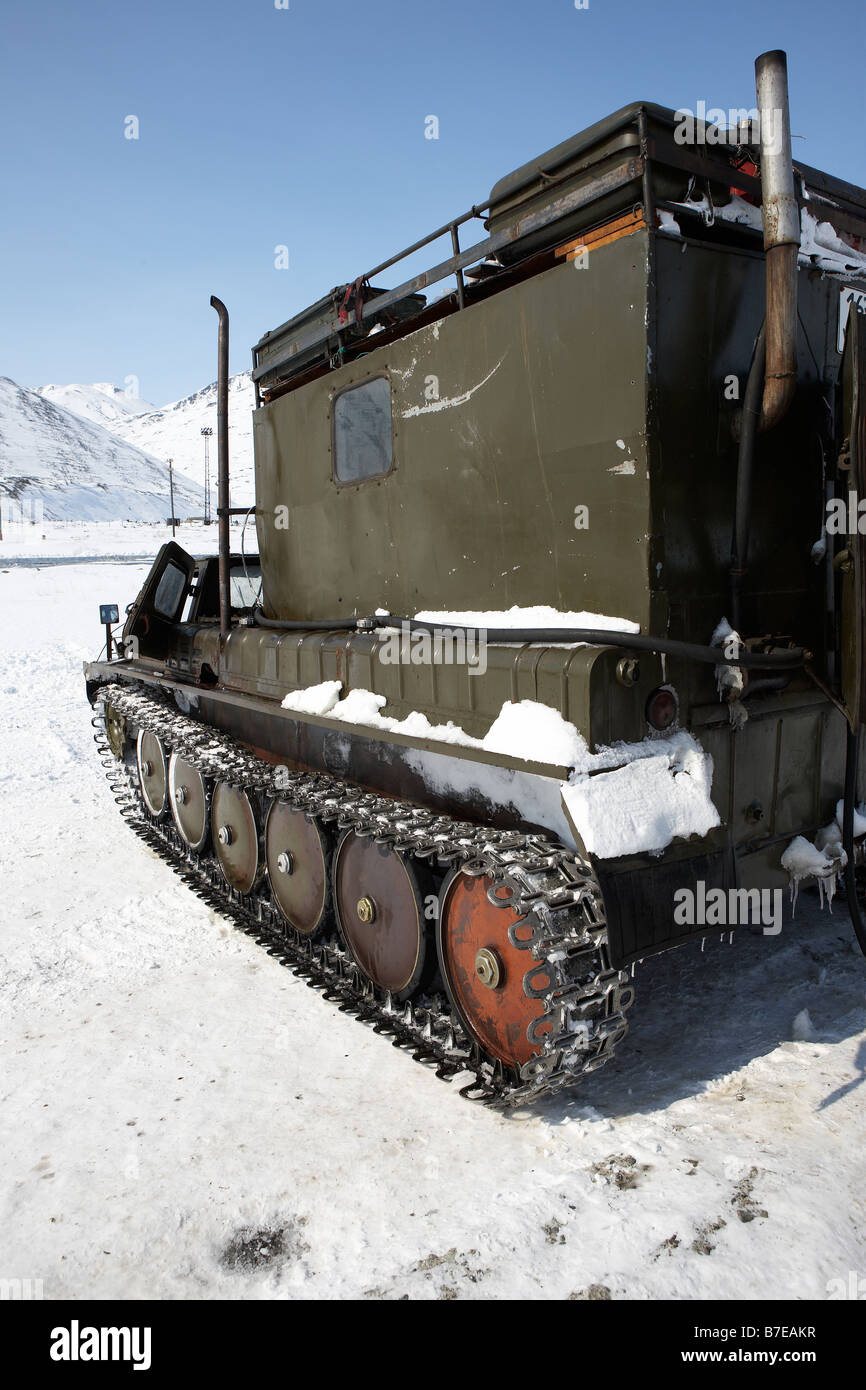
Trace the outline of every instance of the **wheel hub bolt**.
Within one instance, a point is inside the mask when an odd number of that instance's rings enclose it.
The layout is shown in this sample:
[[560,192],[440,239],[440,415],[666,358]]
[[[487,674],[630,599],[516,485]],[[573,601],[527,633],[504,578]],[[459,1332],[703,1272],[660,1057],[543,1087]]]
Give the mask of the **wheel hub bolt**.
[[153,764],[148,760],[143,760],[142,765],[142,772],[145,777],[150,777],[153,773]]
[[501,978],[501,968],[499,959],[496,953],[486,948],[481,948],[477,953],[475,961],[475,968],[476,974],[481,984],[490,989],[496,989],[499,985]]
[[179,805],[183,805],[187,803],[189,794],[186,785],[181,785],[176,788],[176,800]]
[[234,837],[232,829],[230,825],[225,825],[219,828],[218,835],[218,840],[220,844],[227,847],[233,843]]
[[369,924],[376,918],[376,906],[373,900],[369,896],[364,896],[358,902],[356,908],[358,918],[363,923]]
[[288,851],[284,851],[279,854],[277,861],[277,867],[280,873],[287,875],[291,875],[294,871],[294,865],[293,856]]

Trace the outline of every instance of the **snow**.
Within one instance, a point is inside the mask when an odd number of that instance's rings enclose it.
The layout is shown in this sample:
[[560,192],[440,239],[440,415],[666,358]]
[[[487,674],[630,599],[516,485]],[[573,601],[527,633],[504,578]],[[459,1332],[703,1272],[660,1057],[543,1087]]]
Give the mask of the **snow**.
[[[813,265],[828,273],[847,278],[866,274],[866,255],[843,240],[829,221],[818,218],[804,205],[801,209],[801,231],[799,261],[801,265]],[[763,231],[762,208],[735,194],[726,205],[711,205],[704,192],[699,199],[675,203],[677,207],[704,215],[705,220],[716,219],[746,225],[757,231]],[[674,228],[665,222],[664,230],[671,232]]]
[[[636,744],[618,743],[592,754],[578,729],[553,708],[532,700],[505,701],[483,740],[471,737],[451,721],[434,726],[424,714],[415,710],[401,719],[381,714],[387,702],[386,696],[357,687],[338,700],[342,682],[333,680],[286,695],[281,707],[316,714],[362,727],[507,755],[524,761],[574,769],[561,788],[565,808],[586,849],[602,859],[640,852],[660,852],[675,839],[705,835],[721,821],[711,798],[713,762],[693,736],[680,730],[666,737],[651,737]],[[509,788],[500,781],[491,789],[482,786],[485,773],[474,763],[468,774],[494,804],[514,805]],[[548,809],[546,819],[524,815],[565,834],[561,819],[551,822]],[[455,786],[453,769],[449,769],[450,785]]]
[[601,755],[589,756],[563,787],[563,801],[586,850],[602,859],[643,852],[660,852],[676,839],[705,835],[721,821],[711,797],[713,763],[693,735],[680,731],[664,739],[647,740],[638,745],[617,745],[616,752],[625,764],[615,770],[591,776],[588,768],[600,766],[615,750],[602,750]]
[[808,1009],[804,1008],[796,1015],[792,1025],[792,1038],[797,1041],[814,1041],[816,1036],[815,1030]]
[[[162,544],[172,539],[171,527],[164,524],[140,522],[59,522],[45,521],[38,527],[26,521],[5,527],[0,545],[0,561],[11,565],[22,564],[35,568],[41,562],[51,564],[60,559],[75,560],[105,558],[135,558],[151,564]],[[183,523],[176,528],[175,542],[193,555],[216,554],[218,545],[217,526],[198,523]],[[240,550],[240,534],[243,518],[232,518],[232,551]]]
[[[834,821],[817,832],[814,844],[801,835],[792,839],[781,858],[782,867],[788,872],[792,903],[796,906],[800,884],[804,881],[814,881],[817,885],[822,907],[825,899],[831,910],[840,875],[848,861],[842,842],[842,831],[844,802],[841,798],[836,804]],[[856,842],[866,834],[866,805],[861,804],[853,809],[853,836]],[[861,845],[855,843],[855,863],[859,863],[863,852]]]
[[87,384],[47,385],[34,388],[44,398],[84,418],[111,430],[120,420],[155,410],[154,406],[141,398],[109,383],[95,383],[88,385]]
[[[0,572],[0,719],[4,733],[0,791],[4,855],[0,1119],[5,1139],[0,1195],[5,1277],[43,1278],[45,1298],[561,1300],[602,1285],[614,1299],[825,1299],[830,1283],[866,1266],[866,1236],[861,1218],[864,1084],[866,1080],[866,973],[843,908],[822,917],[803,894],[797,918],[776,938],[739,932],[730,948],[716,940],[648,961],[637,972],[631,1032],[615,1061],[572,1092],[510,1119],[478,1107],[317,994],[192,894],[122,823],[95,753],[79,663],[100,648],[96,603],[132,600],[147,566],[106,562]],[[259,1263],[238,1257],[243,1241],[261,1230]],[[833,1182],[823,1181],[831,1153]]]
[[[729,202],[722,205],[711,204],[705,192],[701,192],[700,196],[686,201],[675,201],[674,206],[693,213],[700,213],[708,224],[717,219],[742,224],[759,231],[763,230],[762,212],[760,207],[749,202],[737,194],[733,194]],[[666,223],[664,228],[669,232],[673,231],[672,227]],[[680,229],[670,213],[674,228]],[[658,213],[663,217],[665,213]]]
[[[217,386],[214,382],[189,396],[118,423],[115,431],[120,438],[161,459],[173,458],[175,466],[195,481],[200,489],[204,484],[204,440],[200,434],[203,427],[212,427],[213,434],[209,441],[209,454],[212,506],[215,506],[217,479]],[[252,416],[255,399],[251,373],[247,371],[230,377],[228,385],[229,451],[232,506],[251,505],[254,501],[254,478]]]
[[381,714],[387,702],[386,696],[361,688],[355,688],[339,699],[342,681],[329,681],[288,694],[282,701],[282,708],[320,715],[368,728],[400,733],[413,737],[502,753],[528,761],[570,766],[586,754],[586,744],[574,726],[563,719],[560,713],[541,703],[525,700],[518,703],[506,702],[484,739],[473,738],[452,721],[434,726],[422,712],[413,711],[401,719]]
[[679,237],[683,234],[674,216],[670,211],[663,209],[659,209],[657,214],[659,221],[659,230],[666,234]]
[[382,715],[381,711],[387,702],[385,696],[364,689],[358,688],[351,691],[327,712],[331,718],[375,729],[398,733],[421,739],[432,739],[445,743],[481,747],[480,741],[473,739],[450,720],[445,724],[433,725],[423,713],[413,711],[402,719]]
[[[128,444],[100,426],[0,376],[0,493],[25,503],[41,502],[47,520],[164,520],[170,513],[169,472],[162,462]],[[175,516],[188,516],[202,511],[202,501],[191,481],[177,469],[174,480]]]
[[[743,691],[745,682],[742,668],[721,663],[715,669],[717,691],[720,699],[735,700]],[[737,656],[745,647],[740,634],[733,629],[724,616],[715,629],[710,640],[710,646],[718,646]]]
[[282,708],[317,715],[327,715],[332,711],[339,698],[342,682],[338,680],[331,680],[287,694],[282,701]]
[[829,221],[817,219],[805,205],[801,210],[801,240],[800,261],[816,265],[826,272],[846,276],[866,274],[866,254],[853,248],[838,235]]
[[825,847],[821,849],[801,835],[794,837],[781,856],[781,866],[788,873],[792,905],[796,909],[800,885],[805,880],[816,880],[819,888],[821,906],[824,904],[825,884],[828,905],[832,904],[835,893],[839,875],[847,863],[847,856],[840,842],[829,838],[824,834]]
[[[853,816],[853,836],[856,838],[866,834],[866,806],[861,805],[860,807],[854,807]],[[836,823],[840,830],[840,834],[843,821],[844,800],[840,799],[837,803],[835,813]]]
[[526,628],[585,628],[638,633],[640,629],[638,623],[625,619],[583,611],[560,611],[546,605],[520,607],[515,605],[506,610],[460,611],[422,611],[415,615],[416,620],[436,624],[487,629]]
[[489,729],[481,744],[488,751],[508,754],[558,766],[574,767],[586,757],[587,745],[575,726],[563,718],[559,711],[534,701],[523,700],[519,702],[504,701],[498,716]]

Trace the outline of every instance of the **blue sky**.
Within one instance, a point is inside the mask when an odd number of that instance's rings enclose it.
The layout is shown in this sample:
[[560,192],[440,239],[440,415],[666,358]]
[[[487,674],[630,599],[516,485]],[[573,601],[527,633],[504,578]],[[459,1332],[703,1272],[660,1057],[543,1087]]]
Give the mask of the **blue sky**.
[[[584,11],[569,0],[299,0],[278,11],[273,0],[4,0],[0,95],[3,213],[0,223],[0,372],[24,384],[139,378],[142,396],[161,405],[215,378],[216,318],[207,301],[216,292],[232,312],[231,370],[248,368],[252,342],[309,303],[478,201],[501,175],[630,100],[645,99],[676,107],[753,105],[753,58],[770,47],[788,50],[795,155],[861,185],[866,184],[862,64],[866,11],[862,0],[732,0],[719,4],[666,0],[591,0]],[[275,269],[275,246],[289,247],[289,269]],[[138,116],[139,140],[124,139],[124,120]],[[438,116],[439,140],[425,139],[425,117]]]

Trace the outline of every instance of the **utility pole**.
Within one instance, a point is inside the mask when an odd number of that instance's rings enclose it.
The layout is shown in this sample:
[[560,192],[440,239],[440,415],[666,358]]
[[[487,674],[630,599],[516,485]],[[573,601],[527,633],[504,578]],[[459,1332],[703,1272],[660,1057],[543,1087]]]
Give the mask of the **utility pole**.
[[208,426],[202,428],[200,432],[204,439],[204,525],[211,525],[210,508],[209,441],[213,433],[212,427]]
[[172,536],[175,537],[175,521],[174,504],[173,481],[173,459],[169,458],[168,463],[170,487],[171,518]]

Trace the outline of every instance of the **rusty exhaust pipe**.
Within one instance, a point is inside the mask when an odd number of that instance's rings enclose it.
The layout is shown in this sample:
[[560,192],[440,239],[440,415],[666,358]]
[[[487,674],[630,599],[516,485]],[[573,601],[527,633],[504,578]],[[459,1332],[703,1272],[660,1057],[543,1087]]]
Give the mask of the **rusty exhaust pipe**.
[[761,54],[755,61],[757,108],[759,113],[763,227],[766,258],[766,364],[759,430],[766,431],[779,422],[789,408],[796,388],[797,264],[800,242],[800,216],[794,188],[791,141],[786,54],[780,49]]
[[218,581],[221,637],[227,636],[230,628],[230,509],[228,427],[229,322],[229,316],[225,304],[213,295],[209,302],[219,315],[217,395],[218,493]]

